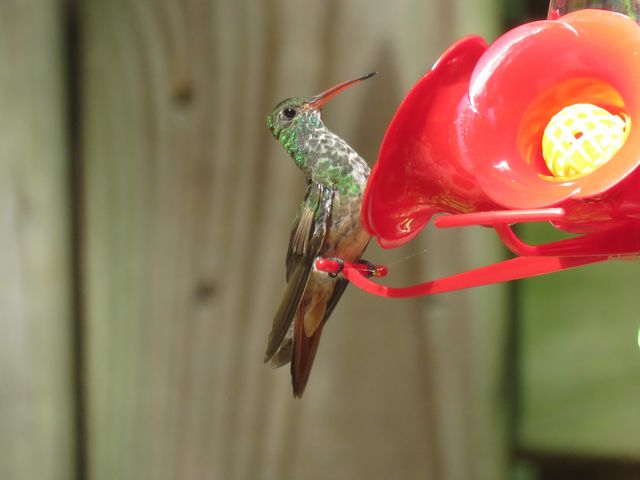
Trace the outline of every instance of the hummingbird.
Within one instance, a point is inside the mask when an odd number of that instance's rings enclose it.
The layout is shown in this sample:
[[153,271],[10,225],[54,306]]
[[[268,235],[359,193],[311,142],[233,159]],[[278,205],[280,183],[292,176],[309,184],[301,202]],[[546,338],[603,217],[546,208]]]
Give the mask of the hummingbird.
[[360,218],[361,203],[370,170],[364,159],[340,137],[328,129],[322,121],[322,108],[335,95],[375,75],[375,72],[338,84],[316,96],[288,98],[278,104],[267,117],[269,129],[306,177],[307,190],[292,227],[286,259],[286,287],[280,304],[274,316],[264,360],[276,368],[290,363],[294,397],[301,397],[306,387],[324,325],[347,286],[349,280],[314,269],[316,257],[334,257],[349,262],[358,262],[370,240],[370,236],[363,227]]

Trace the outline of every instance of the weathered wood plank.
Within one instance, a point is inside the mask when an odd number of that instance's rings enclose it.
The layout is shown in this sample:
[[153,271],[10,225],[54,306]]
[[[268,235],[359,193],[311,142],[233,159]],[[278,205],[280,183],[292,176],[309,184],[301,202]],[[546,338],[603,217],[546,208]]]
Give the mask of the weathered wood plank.
[[[300,2],[292,0],[253,2],[85,0],[84,5],[86,212],[90,410],[90,459],[92,479],[220,479],[433,478],[500,478],[504,467],[499,392],[499,335],[503,317],[490,298],[500,298],[500,289],[455,294],[434,300],[384,301],[350,289],[326,331],[308,391],[302,401],[292,400],[287,370],[271,371],[261,362],[272,313],[283,289],[284,257],[291,221],[303,191],[303,179],[265,129],[265,114],[284,96],[315,93],[337,81],[375,69],[384,74],[326,107],[326,122],[373,162],[386,123],[403,95],[449,42],[462,13],[447,2]],[[395,264],[395,283],[412,282],[486,261],[481,238],[476,259],[464,254],[475,237],[455,233],[392,255],[371,247],[370,259],[401,258],[428,245],[427,253]]]
[[[638,337],[640,300],[636,286],[640,265],[635,261],[613,261],[607,263],[522,282],[519,309],[521,317],[521,375],[520,379],[521,413],[519,432],[519,447],[530,452],[564,454],[635,460],[640,459],[640,385],[637,380],[640,375],[640,355]],[[529,227],[528,233],[535,242],[548,238],[548,231]]]
[[74,404],[72,380],[72,335],[70,278],[66,127],[62,14],[60,1],[7,0],[0,4],[0,272],[0,446],[0,479],[18,479],[67,480],[74,477]]

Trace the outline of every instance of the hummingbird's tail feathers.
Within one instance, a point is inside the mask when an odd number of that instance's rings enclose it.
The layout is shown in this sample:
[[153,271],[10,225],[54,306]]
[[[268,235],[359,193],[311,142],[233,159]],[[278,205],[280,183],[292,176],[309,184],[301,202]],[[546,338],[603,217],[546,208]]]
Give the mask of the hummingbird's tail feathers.
[[305,332],[304,322],[305,312],[304,307],[301,307],[296,315],[293,352],[291,363],[291,369],[293,392],[294,398],[300,398],[303,394],[306,387],[317,351],[324,323],[322,321],[312,336],[308,337]]
[[339,278],[329,297],[317,299],[314,305],[307,304],[304,300],[297,313],[294,328],[294,347],[291,359],[291,369],[294,397],[298,398],[302,396],[310,375],[311,369],[313,365],[323,328],[341,296],[349,283],[347,279]]

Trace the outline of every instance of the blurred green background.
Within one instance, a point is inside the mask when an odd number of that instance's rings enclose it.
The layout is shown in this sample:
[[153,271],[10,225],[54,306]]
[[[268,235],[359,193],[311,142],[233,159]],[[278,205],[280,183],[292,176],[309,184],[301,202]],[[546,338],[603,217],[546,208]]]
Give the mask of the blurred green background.
[[[314,94],[340,81],[377,69],[381,75],[337,98],[325,108],[325,122],[373,164],[386,125],[409,88],[453,41],[472,32],[493,40],[508,27],[546,16],[547,3],[519,0],[435,1],[329,0],[322,2],[291,0],[0,0],[0,453],[0,479],[5,480],[245,480],[406,479],[469,480],[640,479],[640,352],[637,342],[640,300],[633,280],[640,272],[638,262],[614,262],[532,280],[410,300],[382,300],[350,288],[327,326],[305,398],[292,400],[287,369],[271,370],[261,362],[272,316],[284,286],[284,260],[290,225],[304,190],[304,179],[266,129],[266,113],[285,96]],[[366,258],[390,266],[389,285],[409,284],[487,264],[506,255],[493,233],[484,229],[437,231],[431,228],[409,246],[393,252],[370,246]],[[528,226],[522,233],[534,242],[555,234],[549,229]]]

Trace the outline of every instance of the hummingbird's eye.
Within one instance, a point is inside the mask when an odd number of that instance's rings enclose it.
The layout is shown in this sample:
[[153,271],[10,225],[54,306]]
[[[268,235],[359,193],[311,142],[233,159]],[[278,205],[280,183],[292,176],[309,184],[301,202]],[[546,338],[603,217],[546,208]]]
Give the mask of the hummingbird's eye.
[[296,116],[297,112],[296,110],[290,107],[286,107],[282,112],[283,116],[288,120],[290,120],[294,118]]

